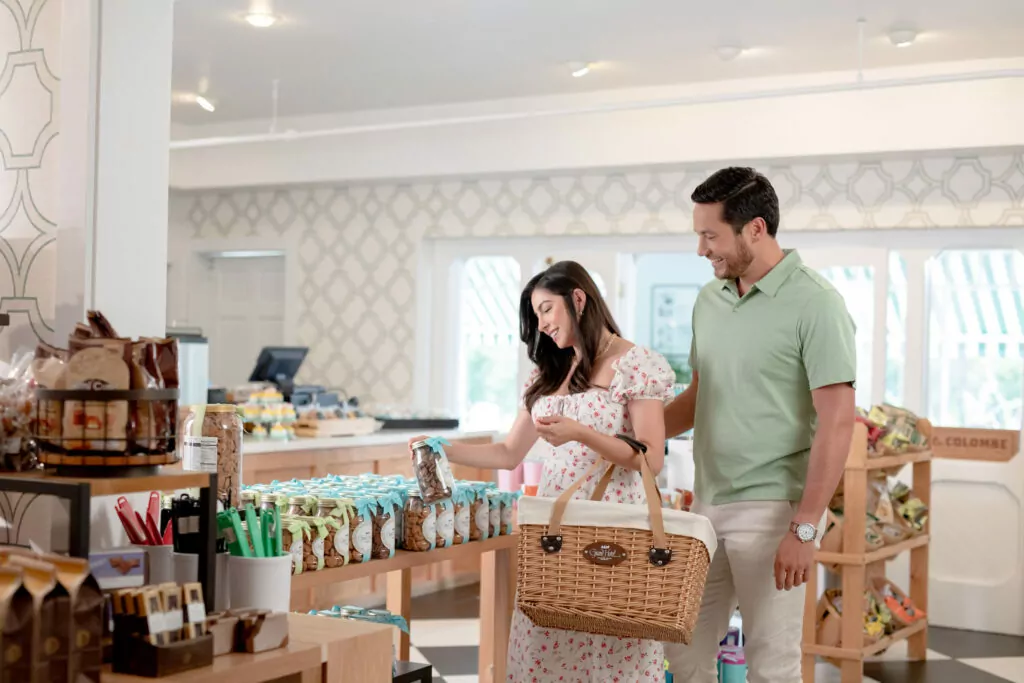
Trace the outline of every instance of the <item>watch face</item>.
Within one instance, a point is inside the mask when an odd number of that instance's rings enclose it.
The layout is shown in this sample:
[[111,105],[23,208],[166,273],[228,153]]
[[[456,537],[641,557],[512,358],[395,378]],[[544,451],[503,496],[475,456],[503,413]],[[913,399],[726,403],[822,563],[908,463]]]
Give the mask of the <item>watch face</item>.
[[816,528],[814,525],[807,523],[797,525],[796,534],[799,540],[803,542],[809,542],[815,539],[816,533]]

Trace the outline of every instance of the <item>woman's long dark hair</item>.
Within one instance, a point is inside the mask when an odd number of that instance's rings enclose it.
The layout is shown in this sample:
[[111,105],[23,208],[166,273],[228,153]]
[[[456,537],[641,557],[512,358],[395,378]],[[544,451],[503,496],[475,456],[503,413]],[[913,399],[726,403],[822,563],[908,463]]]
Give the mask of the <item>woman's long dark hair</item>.
[[[520,321],[521,339],[526,344],[529,358],[539,369],[539,376],[525,392],[524,398],[527,409],[531,409],[539,398],[553,394],[562,386],[574,360],[574,348],[561,349],[550,337],[539,331],[539,321],[532,304],[532,296],[535,290],[542,289],[561,297],[572,321],[573,336],[584,351],[568,384],[569,393],[580,393],[591,388],[591,375],[603,333],[607,331],[620,335],[619,329],[596,285],[585,268],[576,262],[563,261],[554,264],[531,279],[522,292],[520,304]],[[587,297],[581,315],[575,315],[573,292],[580,289]]]

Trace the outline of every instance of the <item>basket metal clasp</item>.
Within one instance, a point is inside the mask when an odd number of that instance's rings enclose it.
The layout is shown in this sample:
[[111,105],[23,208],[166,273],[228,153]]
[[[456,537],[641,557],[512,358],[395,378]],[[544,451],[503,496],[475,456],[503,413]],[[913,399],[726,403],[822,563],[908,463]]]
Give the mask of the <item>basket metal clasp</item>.
[[541,535],[541,546],[544,551],[550,554],[559,552],[562,547],[562,535]]
[[667,565],[672,560],[672,550],[667,548],[665,549],[660,549],[652,547],[649,551],[649,560],[651,564],[660,567]]

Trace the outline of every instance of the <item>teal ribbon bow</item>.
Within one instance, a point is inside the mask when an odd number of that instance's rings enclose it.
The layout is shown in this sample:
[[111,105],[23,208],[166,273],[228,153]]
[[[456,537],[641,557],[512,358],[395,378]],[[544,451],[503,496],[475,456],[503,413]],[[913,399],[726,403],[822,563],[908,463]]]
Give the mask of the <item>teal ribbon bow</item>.
[[431,437],[424,440],[425,444],[429,446],[434,453],[444,453],[444,446],[451,446],[451,443],[442,437]]

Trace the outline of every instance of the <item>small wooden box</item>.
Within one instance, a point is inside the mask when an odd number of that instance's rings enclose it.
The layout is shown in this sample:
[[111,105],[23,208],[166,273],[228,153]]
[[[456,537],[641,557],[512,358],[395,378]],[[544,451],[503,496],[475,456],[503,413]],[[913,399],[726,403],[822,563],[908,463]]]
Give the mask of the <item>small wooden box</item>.
[[138,637],[132,636],[117,637],[115,632],[114,655],[112,664],[113,672],[151,678],[159,678],[190,670],[212,665],[213,661],[213,636],[207,635],[162,646],[155,646]]

